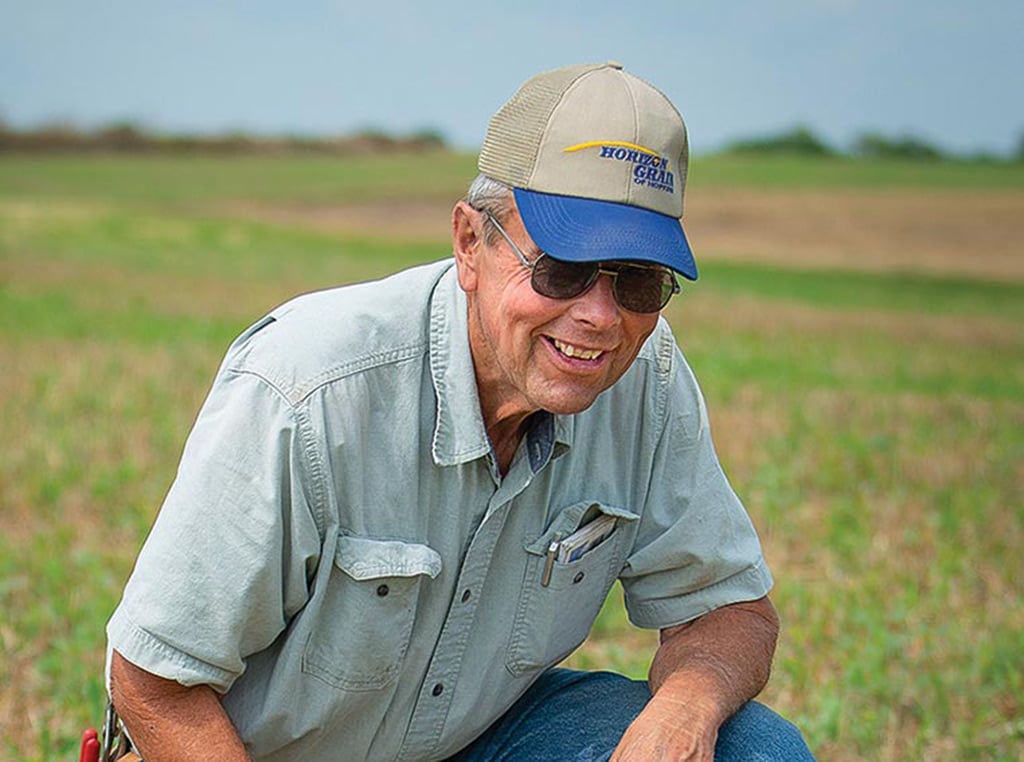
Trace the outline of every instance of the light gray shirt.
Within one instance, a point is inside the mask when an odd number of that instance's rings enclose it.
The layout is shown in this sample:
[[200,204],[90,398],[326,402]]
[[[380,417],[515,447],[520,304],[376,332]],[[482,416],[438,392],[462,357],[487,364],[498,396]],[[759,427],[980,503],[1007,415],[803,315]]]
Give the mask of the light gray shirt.
[[[233,342],[189,437],[177,475],[108,628],[109,644],[130,661],[169,680],[214,686],[251,755],[258,760],[438,760],[468,744],[519,697],[542,670],[562,660],[584,640],[612,584],[620,578],[631,622],[651,629],[680,624],[728,603],[763,597],[772,585],[756,533],[715,458],[700,390],[663,320],[626,374],[584,413],[563,417],[538,412],[504,479],[496,468],[480,411],[467,332],[466,303],[449,260],[408,270],[380,281],[306,295],[276,309]],[[616,517],[614,533],[576,561],[552,564],[545,579],[549,545],[602,514]]]

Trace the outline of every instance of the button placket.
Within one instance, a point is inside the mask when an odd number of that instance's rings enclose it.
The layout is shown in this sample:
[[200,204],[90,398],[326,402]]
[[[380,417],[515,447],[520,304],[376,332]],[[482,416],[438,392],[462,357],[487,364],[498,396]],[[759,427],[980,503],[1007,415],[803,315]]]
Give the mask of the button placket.
[[471,540],[454,590],[464,590],[462,597],[454,596],[436,646],[435,653],[427,672],[400,751],[396,758],[398,762],[420,757],[434,749],[440,740],[455,691],[454,689],[481,596],[471,594],[466,599],[465,592],[481,589],[513,500],[529,484],[529,470],[525,460],[516,466],[491,498],[485,517]]
[[[464,595],[453,599],[438,641],[434,656],[428,669],[398,760],[408,760],[433,748],[440,739],[446,717],[455,692],[446,687],[456,682],[480,597]],[[488,562],[496,544],[503,521],[494,521],[495,516],[483,522],[471,541],[455,589],[468,590],[481,587],[488,568]]]

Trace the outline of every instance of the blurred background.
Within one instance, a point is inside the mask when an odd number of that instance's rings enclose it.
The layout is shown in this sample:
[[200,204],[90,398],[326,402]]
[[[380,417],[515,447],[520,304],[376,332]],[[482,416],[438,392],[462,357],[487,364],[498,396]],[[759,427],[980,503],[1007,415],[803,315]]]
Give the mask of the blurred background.
[[[104,627],[175,471],[181,448],[226,346],[247,324],[295,293],[373,277],[448,255],[448,214],[472,178],[488,118],[527,76],[570,63],[616,60],[664,90],[687,119],[692,153],[684,220],[702,273],[665,311],[706,393],[719,455],[762,536],[784,625],[775,670],[763,699],[800,725],[821,760],[1016,760],[1024,757],[1024,367],[1024,4],[848,0],[710,3],[521,2],[510,8],[451,3],[96,2],[39,1],[0,8],[0,612],[0,757],[21,760],[73,759],[82,729],[102,720]],[[629,625],[616,589],[573,664],[645,675],[657,636]]]
[[90,130],[129,126],[166,135],[252,133],[262,135],[331,136],[361,132],[438,135],[454,148],[477,151],[490,115],[530,74],[569,63],[617,60],[662,88],[689,120],[696,152],[718,151],[731,141],[807,127],[825,142],[845,151],[858,147],[865,136],[893,140],[912,138],[947,153],[1006,157],[1020,154],[1024,119],[1021,85],[1023,8],[1010,0],[987,0],[969,5],[950,1],[795,0],[714,4],[657,0],[630,7],[608,2],[520,2],[511,7],[492,4],[316,1],[285,6],[274,2],[133,2],[108,0],[86,6],[67,0],[44,0],[7,4],[0,29],[0,113],[9,130],[44,126]]

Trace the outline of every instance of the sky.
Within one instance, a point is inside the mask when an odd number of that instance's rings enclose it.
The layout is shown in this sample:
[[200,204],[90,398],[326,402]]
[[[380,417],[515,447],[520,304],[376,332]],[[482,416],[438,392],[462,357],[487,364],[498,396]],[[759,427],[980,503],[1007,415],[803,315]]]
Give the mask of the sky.
[[615,60],[664,91],[685,116],[694,153],[714,151],[735,140],[781,133],[801,124],[841,150],[866,131],[894,138],[913,135],[950,152],[1010,154],[1024,140],[1024,3],[1019,0],[674,0],[620,2],[539,0],[508,2],[285,0],[0,0],[0,121],[20,130],[64,120],[87,130],[125,121],[162,133],[249,132],[260,134],[339,135],[370,129],[401,135],[427,130],[440,132],[453,147],[477,150],[491,114],[532,74],[567,64]]

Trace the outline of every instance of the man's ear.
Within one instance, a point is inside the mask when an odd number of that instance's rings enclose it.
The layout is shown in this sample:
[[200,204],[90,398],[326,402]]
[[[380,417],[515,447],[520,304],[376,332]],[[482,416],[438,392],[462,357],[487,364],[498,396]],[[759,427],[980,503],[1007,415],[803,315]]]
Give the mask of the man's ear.
[[477,256],[483,242],[483,222],[481,213],[471,207],[464,201],[459,201],[455,206],[452,213],[452,235],[453,249],[460,286],[467,293],[475,291],[477,286]]

